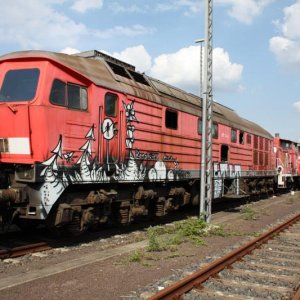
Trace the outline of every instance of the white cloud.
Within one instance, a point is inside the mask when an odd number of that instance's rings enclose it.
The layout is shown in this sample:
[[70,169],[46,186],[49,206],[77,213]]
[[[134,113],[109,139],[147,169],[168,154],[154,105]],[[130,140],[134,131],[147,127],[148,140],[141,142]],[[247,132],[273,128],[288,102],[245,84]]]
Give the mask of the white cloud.
[[276,0],[215,0],[216,4],[224,5],[228,5],[231,6],[231,7],[228,12],[229,15],[233,18],[237,20],[242,23],[249,24],[251,24],[254,18],[260,15],[265,7],[271,3],[275,1]]
[[269,42],[269,47],[271,51],[275,56],[279,63],[285,70],[295,72],[299,72],[300,68],[300,34],[299,30],[300,24],[300,1],[298,0],[292,5],[284,8],[283,13],[284,13],[283,20],[274,22],[277,28],[281,31],[281,35],[276,36],[271,38]]
[[[153,65],[151,57],[143,45],[127,48],[119,53],[106,53],[133,65],[141,72],[146,71],[146,74],[162,81],[183,89],[183,90],[197,94],[199,93],[200,71],[200,46],[191,46],[170,54],[163,54],[153,59]],[[243,70],[243,66],[239,64],[231,62],[229,55],[223,48],[215,48],[213,52],[213,71],[214,89],[221,91],[230,91],[235,90],[239,92],[243,91],[245,89],[239,82],[241,78]]]
[[[220,48],[215,48],[213,52],[213,78],[216,89],[222,90],[226,91],[232,89],[235,85],[241,78],[243,70],[243,66],[241,64],[233,63],[230,60],[229,54],[224,49]],[[238,88],[240,89],[240,85]]]
[[[213,2],[218,5],[229,6],[228,14],[233,18],[244,24],[250,24],[253,22],[254,18],[260,15],[265,7],[276,0],[216,0]],[[161,12],[172,11],[183,11],[185,15],[193,14],[197,13],[203,9],[203,2],[198,0],[167,0],[169,1],[164,1],[156,6],[156,10]]]
[[[195,93],[199,92],[200,68],[200,50],[199,46],[189,46],[191,47],[181,49],[175,53],[161,55],[154,59],[154,64],[150,71],[150,75],[161,80],[173,85],[180,87],[185,90]],[[243,67],[242,65],[231,62],[228,53],[221,48],[215,48],[213,52],[213,72],[214,88],[218,90],[227,91],[234,89],[239,89],[236,85],[241,78]]]
[[194,14],[199,12],[203,6],[202,1],[196,0],[166,0],[162,1],[158,4],[152,3],[151,4],[146,2],[140,1],[136,4],[130,3],[130,0],[125,1],[116,1],[109,3],[109,7],[113,13],[148,13],[153,11],[162,13],[169,12],[175,12],[173,11],[181,12],[185,15],[189,15]]
[[81,52],[79,50],[71,47],[67,47],[63,49],[59,52],[67,54],[71,55],[74,54]]
[[147,27],[137,24],[128,27],[120,26],[116,26],[112,28],[105,30],[94,32],[95,36],[99,38],[111,38],[117,36],[121,36],[134,37],[140,35],[146,35],[151,34],[155,31],[154,30],[153,28]]
[[181,48],[178,52],[169,54],[163,54],[154,59],[154,64],[150,71],[150,75],[156,78],[166,82],[173,85],[180,87],[184,89],[193,89],[197,81],[199,84],[199,78],[200,74],[199,69],[200,64],[199,55],[200,51],[198,46],[191,46],[188,48]]
[[1,5],[0,32],[0,43],[4,45],[9,45],[17,49],[42,49],[53,50],[62,49],[68,46],[73,48],[84,47],[81,45],[90,45],[92,41],[117,37],[121,36],[132,37],[139,35],[153,34],[153,28],[149,28],[138,24],[129,26],[117,26],[113,28],[95,30],[88,28],[85,24],[72,19],[62,12],[60,5],[69,2],[65,0],[25,0],[15,0],[13,1],[4,1]]
[[103,0],[76,0],[72,6],[71,7],[72,9],[77,11],[81,13],[85,13],[87,10],[92,9],[98,9],[102,8],[103,4]]
[[300,113],[300,101],[293,103],[293,107],[297,110],[296,111]]
[[128,48],[119,53],[115,52],[112,55],[112,56],[135,66],[138,71],[143,72],[146,70],[150,69],[151,65],[151,57],[142,44],[137,46]]
[[200,1],[198,0],[171,0],[167,1],[162,2],[164,3],[160,3],[156,6],[156,10],[160,12],[172,11],[176,11],[183,10],[185,15],[186,14],[197,13],[201,10],[202,5]]
[[278,36],[270,39],[269,46],[270,46],[270,50],[274,53],[276,58],[279,63],[285,70],[293,72],[299,72],[300,68],[300,45],[299,41],[294,41],[284,37]]
[[290,39],[299,39],[300,37],[300,33],[299,29],[300,25],[300,1],[297,1],[296,3],[288,7],[284,8],[284,20],[280,27],[284,36]]
[[54,4],[58,4],[64,1],[50,0],[41,1],[39,0],[29,0],[25,1],[21,0],[14,0],[13,2],[9,1],[4,1],[1,5],[0,32],[0,42],[14,44],[24,49],[28,49],[52,48],[56,46],[60,47],[66,44],[72,45],[76,43],[80,36],[84,35],[87,30],[86,26],[82,23],[78,23],[69,18],[65,15],[56,11],[53,7]]
[[145,7],[140,7],[135,4],[127,5],[123,3],[122,4],[118,2],[114,2],[109,4],[111,5],[109,6],[111,10],[114,14],[121,13],[141,13],[145,12]]

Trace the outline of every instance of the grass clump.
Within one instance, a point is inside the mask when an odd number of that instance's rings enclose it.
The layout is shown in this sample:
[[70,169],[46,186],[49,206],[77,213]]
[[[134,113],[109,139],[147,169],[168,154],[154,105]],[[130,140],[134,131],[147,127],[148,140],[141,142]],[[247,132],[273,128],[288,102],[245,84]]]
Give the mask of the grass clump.
[[129,257],[129,262],[141,262],[143,258],[143,253],[141,251],[137,250],[135,250]]
[[201,238],[196,236],[193,236],[189,237],[189,238],[194,245],[199,246],[207,246],[207,243]]
[[190,237],[193,236],[198,236],[204,233],[204,232],[207,227],[207,223],[202,219],[191,218],[184,221],[175,222],[175,227],[176,233],[177,231],[179,235]]
[[150,252],[155,252],[163,250],[163,248],[160,244],[159,240],[158,239],[158,235],[156,229],[154,227],[150,227],[147,229],[148,241],[148,245],[147,250]]
[[178,246],[185,242],[190,242],[197,246],[203,246],[207,245],[206,241],[202,238],[210,236],[220,236],[224,237],[231,236],[238,236],[243,235],[242,233],[230,232],[226,232],[222,226],[216,226],[208,224],[202,219],[196,218],[190,218],[185,220],[179,221],[173,223],[168,226],[161,226],[149,227],[147,231],[148,240],[148,244],[147,251],[152,252],[165,251],[174,252],[178,251]]
[[176,234],[168,238],[167,243],[166,241],[167,246],[177,246],[184,242],[183,236],[179,235],[180,234]]
[[[136,262],[146,266],[151,266],[151,262],[163,259],[154,252],[166,251],[170,254],[166,258],[174,258],[185,255],[180,251],[179,245],[185,242],[190,242],[197,246],[206,246],[207,242],[203,238],[210,236],[221,236],[221,237],[245,235],[245,233],[235,232],[228,232],[221,226],[219,226],[208,224],[202,219],[196,218],[189,218],[189,219],[178,221],[171,224],[167,224],[167,226],[160,226],[148,227],[147,232],[148,245],[143,251],[137,250],[132,253],[126,262]],[[247,207],[243,211],[247,218],[253,219],[255,212]]]
[[192,242],[194,244],[199,246],[203,245],[207,245],[206,244],[201,237],[205,236],[206,235],[207,223],[203,220],[201,219],[191,218],[184,221],[175,222],[175,236],[171,239],[179,245],[181,243],[188,240]]
[[[186,220],[174,222],[171,226],[161,226],[149,227],[147,231],[148,239],[148,244],[147,251],[152,252],[167,250],[173,252],[177,251],[177,246],[181,244],[186,241],[190,241],[196,245],[206,245],[206,243],[200,238],[207,235],[207,223],[201,219],[191,218]],[[158,238],[162,235],[169,235],[163,243]]]
[[258,219],[257,214],[251,207],[247,206],[245,206],[241,211],[243,219],[246,220],[256,220]]
[[214,226],[212,225],[210,226],[208,231],[209,235],[218,236],[225,237],[231,234],[225,232],[224,228],[221,226]]

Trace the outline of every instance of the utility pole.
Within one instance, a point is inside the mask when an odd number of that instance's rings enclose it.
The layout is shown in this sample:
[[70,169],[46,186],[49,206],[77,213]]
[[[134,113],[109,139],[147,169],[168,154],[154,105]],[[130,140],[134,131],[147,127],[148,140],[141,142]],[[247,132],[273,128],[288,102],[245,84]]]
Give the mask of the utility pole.
[[200,216],[204,218],[205,221],[209,223],[211,219],[212,191],[213,193],[212,158],[212,129],[213,99],[212,89],[213,57],[213,0],[205,0],[205,36],[204,59],[204,78],[202,104],[202,135],[201,166],[200,189]]
[[203,44],[205,40],[204,38],[200,39],[195,40],[195,43],[199,43],[200,45],[200,83],[199,81],[200,85],[200,90],[199,88],[200,94],[199,92],[200,96],[200,100],[202,98],[203,90]]
[[[195,40],[195,43],[199,43],[200,45],[200,83],[199,81],[200,87],[199,91],[200,97],[200,103],[198,104],[202,105],[202,112],[201,133],[201,145],[205,145],[206,143],[206,122],[203,120],[206,120],[206,117],[202,117],[205,116],[206,112],[206,99],[204,99],[203,94],[203,44],[205,41],[204,37],[203,39],[199,39]],[[206,169],[206,148],[202,146],[201,149],[201,158],[200,175],[199,206],[199,218],[202,218],[204,215],[204,211],[205,187],[206,177],[205,179]]]

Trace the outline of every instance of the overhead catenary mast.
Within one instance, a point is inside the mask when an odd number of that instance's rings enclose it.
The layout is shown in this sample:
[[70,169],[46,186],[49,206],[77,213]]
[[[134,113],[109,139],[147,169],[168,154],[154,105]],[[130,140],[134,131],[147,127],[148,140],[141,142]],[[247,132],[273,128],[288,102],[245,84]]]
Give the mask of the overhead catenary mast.
[[212,83],[213,61],[213,0],[205,0],[205,36],[204,59],[204,78],[202,104],[202,139],[201,162],[200,195],[200,216],[202,216],[206,222],[210,222],[211,218],[211,209],[213,185],[212,170],[212,125],[213,103]]

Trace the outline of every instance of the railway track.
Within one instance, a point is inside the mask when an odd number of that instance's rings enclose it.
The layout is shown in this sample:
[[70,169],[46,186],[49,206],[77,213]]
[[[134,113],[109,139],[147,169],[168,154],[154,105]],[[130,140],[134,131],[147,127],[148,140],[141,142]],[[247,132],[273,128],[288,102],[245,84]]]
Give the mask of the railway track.
[[148,299],[150,300],[173,299],[212,299],[216,300],[235,299],[296,299],[300,300],[300,213],[298,215],[275,227],[241,247],[214,261],[198,271],[188,276],[173,284]]
[[45,242],[37,242],[39,243],[34,243],[20,246],[9,248],[0,248],[0,259],[14,258],[22,256],[28,254],[36,252],[44,251],[52,248]]

